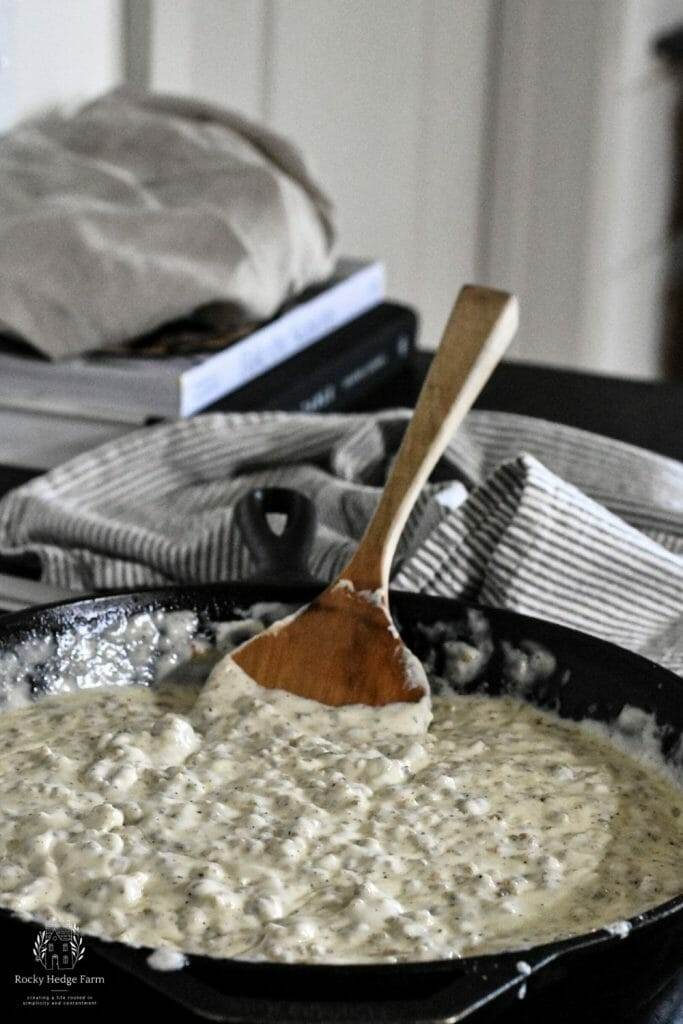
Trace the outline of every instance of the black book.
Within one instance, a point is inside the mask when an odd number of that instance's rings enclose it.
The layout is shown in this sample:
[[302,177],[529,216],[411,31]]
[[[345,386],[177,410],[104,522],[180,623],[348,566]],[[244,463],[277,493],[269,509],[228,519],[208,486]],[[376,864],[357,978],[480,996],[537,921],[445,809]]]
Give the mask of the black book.
[[382,303],[256,380],[212,404],[205,412],[223,412],[269,410],[309,412],[345,411],[352,408],[364,397],[399,371],[415,348],[418,323],[416,313],[410,308],[394,303]]

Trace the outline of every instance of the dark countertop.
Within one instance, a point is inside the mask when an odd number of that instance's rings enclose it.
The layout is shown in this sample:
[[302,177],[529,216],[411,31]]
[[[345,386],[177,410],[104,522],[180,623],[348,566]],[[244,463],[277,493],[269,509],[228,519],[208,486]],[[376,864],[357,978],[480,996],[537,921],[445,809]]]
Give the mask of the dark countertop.
[[[672,382],[647,382],[558,369],[533,364],[504,362],[495,371],[474,407],[517,413],[550,420],[602,434],[676,458],[683,459],[683,384]],[[363,409],[377,409],[388,406],[413,405],[430,361],[430,353],[418,352],[410,366],[394,381],[363,404]]]

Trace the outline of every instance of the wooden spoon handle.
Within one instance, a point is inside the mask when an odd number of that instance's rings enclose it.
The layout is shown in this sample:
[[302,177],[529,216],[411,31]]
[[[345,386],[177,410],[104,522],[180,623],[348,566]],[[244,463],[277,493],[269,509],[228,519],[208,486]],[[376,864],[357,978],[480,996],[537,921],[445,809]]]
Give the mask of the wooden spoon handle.
[[503,292],[476,286],[465,286],[460,292],[431,365],[378,506],[352,559],[339,577],[352,580],[357,590],[387,589],[392,560],[403,528],[418,495],[456,428],[460,425],[514,336],[518,325],[518,305],[515,297]]

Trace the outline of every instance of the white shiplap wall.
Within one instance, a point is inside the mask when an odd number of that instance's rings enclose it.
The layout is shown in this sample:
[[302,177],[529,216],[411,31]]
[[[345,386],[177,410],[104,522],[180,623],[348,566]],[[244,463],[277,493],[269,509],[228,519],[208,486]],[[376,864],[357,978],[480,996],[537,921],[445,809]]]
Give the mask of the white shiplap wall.
[[487,72],[493,3],[488,0],[371,0],[198,0],[182,5],[173,0],[153,0],[150,75],[152,88],[192,94],[234,107],[290,135],[306,151],[338,206],[342,250],[357,255],[380,256],[387,262],[391,296],[416,304],[423,318],[422,343],[434,344],[459,284],[481,276],[481,233],[480,182],[486,134]]
[[676,111],[681,86],[651,51],[654,37],[683,22],[683,0],[610,0],[603,22],[605,36],[616,33],[616,41],[604,56],[600,80],[601,120],[597,126],[595,149],[595,176],[592,198],[594,234],[585,297],[584,350],[592,355],[595,368],[609,372],[620,371],[648,377],[656,376],[661,369],[661,342],[665,309],[664,297],[675,243],[671,226],[675,160],[674,149]]
[[679,87],[652,54],[652,40],[666,29],[683,22],[683,0],[506,0],[500,5],[492,182],[485,267],[487,276],[520,294],[523,322],[513,351],[522,358],[625,375],[653,377],[660,373],[664,283],[669,266],[673,117]]
[[388,266],[391,295],[416,305],[423,318],[422,344],[433,345],[459,284],[474,278],[514,289],[521,296],[522,326],[514,354],[524,358],[616,373],[655,376],[659,370],[663,288],[673,242],[669,233],[672,119],[678,88],[651,55],[652,36],[683,20],[682,0],[367,0],[0,0],[0,130],[49,104],[88,98],[123,80],[224,103],[287,133],[306,150],[338,205],[342,250],[384,258]]
[[17,121],[58,103],[74,103],[90,98],[120,82],[123,71],[121,48],[121,0],[0,0],[0,131],[5,130]]

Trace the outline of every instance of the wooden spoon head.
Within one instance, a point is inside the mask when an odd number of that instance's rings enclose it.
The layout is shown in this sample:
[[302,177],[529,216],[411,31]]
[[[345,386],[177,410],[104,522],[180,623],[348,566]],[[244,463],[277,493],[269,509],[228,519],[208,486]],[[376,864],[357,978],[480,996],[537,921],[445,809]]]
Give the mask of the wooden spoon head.
[[379,706],[395,702],[417,702],[426,695],[425,679],[420,677],[419,664],[400,639],[384,601],[354,589],[341,581],[329,588],[302,611],[283,623],[276,623],[263,633],[248,641],[232,653],[233,660],[253,679],[264,687],[281,689],[332,706],[359,704]]

